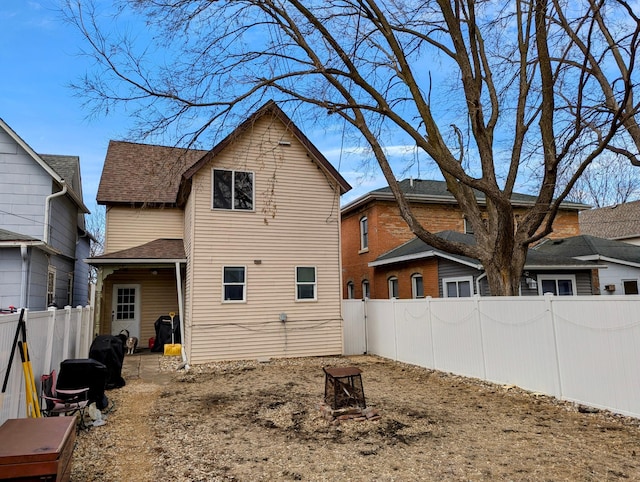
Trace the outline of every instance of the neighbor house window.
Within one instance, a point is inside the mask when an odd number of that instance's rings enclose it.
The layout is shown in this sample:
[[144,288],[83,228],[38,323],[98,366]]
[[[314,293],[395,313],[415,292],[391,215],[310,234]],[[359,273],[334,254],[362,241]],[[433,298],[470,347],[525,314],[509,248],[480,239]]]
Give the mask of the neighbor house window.
[[362,296],[367,299],[370,298],[370,285],[368,280],[364,280],[362,283],[362,291],[363,295]]
[[354,299],[355,295],[354,290],[354,283],[350,281],[350,282],[347,283],[347,299]]
[[47,282],[47,306],[53,305],[55,301],[55,292],[56,276],[56,272],[55,267],[49,265],[48,269]]
[[623,280],[623,284],[624,294],[627,295],[635,295],[639,294],[638,285],[638,281],[636,280]]
[[576,295],[576,280],[575,275],[538,275],[538,279],[539,293],[542,294],[549,293],[560,296],[567,296]]
[[463,217],[464,225],[464,233],[467,234],[474,234],[474,232],[473,227],[471,223],[467,218],[468,217]]
[[364,250],[368,249],[368,218],[363,216],[360,220],[360,242],[361,240],[360,249]]
[[252,172],[213,169],[213,208],[217,209],[240,210],[253,210],[254,203],[253,174]]
[[72,306],[73,300],[73,284],[74,280],[73,273],[69,273],[68,277],[67,294],[67,306]]
[[316,300],[316,267],[296,267],[296,300],[300,301],[303,300]]
[[414,299],[419,298],[424,298],[424,293],[423,278],[421,274],[415,274],[411,276],[412,286],[412,296]]
[[397,277],[393,276],[388,279],[389,298],[391,299],[394,298],[398,298],[398,281]]
[[246,268],[243,266],[227,266],[223,268],[223,281],[224,301],[229,302],[241,302],[246,301]]
[[473,278],[471,277],[463,277],[461,278],[447,278],[443,279],[443,291],[444,297],[468,297],[472,296],[473,292],[472,288]]

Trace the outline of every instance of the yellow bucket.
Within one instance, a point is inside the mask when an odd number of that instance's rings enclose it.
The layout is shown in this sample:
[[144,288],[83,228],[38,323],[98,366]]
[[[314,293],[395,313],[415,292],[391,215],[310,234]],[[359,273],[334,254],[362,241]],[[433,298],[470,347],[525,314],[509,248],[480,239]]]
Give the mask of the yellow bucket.
[[170,312],[169,315],[171,319],[171,323],[172,343],[164,345],[164,356],[181,356],[181,344],[174,343],[174,338],[173,340],[174,332],[174,328],[173,324],[175,312]]

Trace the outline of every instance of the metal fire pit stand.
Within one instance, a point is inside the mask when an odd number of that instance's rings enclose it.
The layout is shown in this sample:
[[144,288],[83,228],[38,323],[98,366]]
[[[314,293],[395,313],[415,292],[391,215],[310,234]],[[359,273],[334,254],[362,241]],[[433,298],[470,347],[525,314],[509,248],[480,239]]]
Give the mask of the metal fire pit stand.
[[361,376],[361,370],[356,367],[344,367],[322,368],[325,373],[325,403],[329,405],[333,410],[349,407],[355,407],[366,408],[366,404],[365,399]]

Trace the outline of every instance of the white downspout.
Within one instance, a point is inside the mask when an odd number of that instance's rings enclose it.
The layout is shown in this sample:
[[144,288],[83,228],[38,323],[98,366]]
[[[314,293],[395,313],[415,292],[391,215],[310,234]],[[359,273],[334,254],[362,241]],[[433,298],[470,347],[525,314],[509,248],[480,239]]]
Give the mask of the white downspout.
[[43,241],[47,244],[49,244],[49,239],[50,215],[50,204],[52,199],[58,197],[65,195],[67,193],[68,189],[66,182],[62,179],[62,184],[63,188],[61,191],[54,193],[48,196],[45,201],[44,224],[44,232]]
[[480,275],[476,278],[476,292],[477,296],[481,296],[480,291],[480,283],[481,279],[485,278],[487,275],[486,271]]
[[20,305],[19,306],[23,308],[27,308],[27,302],[28,272],[28,261],[29,257],[28,248],[26,244],[21,244],[20,249],[22,262],[21,273]]
[[179,318],[180,322],[181,342],[181,354],[183,362],[180,368],[184,368],[185,370],[189,370],[189,366],[188,361],[186,356],[185,345],[184,317],[183,308],[183,302],[182,283],[180,271],[180,262],[175,262],[176,275],[176,279],[178,299]]

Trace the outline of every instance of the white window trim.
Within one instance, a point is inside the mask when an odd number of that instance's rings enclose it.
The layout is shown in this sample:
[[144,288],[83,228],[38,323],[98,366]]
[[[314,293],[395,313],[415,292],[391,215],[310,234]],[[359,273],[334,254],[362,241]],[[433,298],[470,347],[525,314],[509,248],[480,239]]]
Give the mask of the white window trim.
[[463,216],[463,226],[464,234],[474,234],[473,226],[466,216]]
[[[249,212],[255,212],[256,201],[255,198],[255,172],[253,171],[236,169],[216,168],[211,168],[211,209],[218,211]],[[250,173],[252,176],[252,209],[238,209],[234,207],[235,201],[235,196],[232,189],[232,193],[231,208],[228,209],[224,208],[218,208],[214,207],[215,172],[216,170],[221,171],[228,171],[232,172],[232,187],[235,187],[235,172]]]
[[[48,265],[47,275],[46,296],[46,306],[48,307],[50,304],[55,303],[56,299],[56,269],[54,266]],[[50,292],[49,285],[49,279],[52,274],[53,278],[52,289]]]
[[[222,288],[221,293],[222,303],[227,304],[232,304],[247,303],[247,289],[248,271],[246,266],[240,265],[225,265],[222,267],[221,278]],[[224,279],[225,269],[228,268],[244,268],[244,283],[225,283]],[[225,288],[227,285],[232,286],[243,286],[243,300],[225,300]]]
[[347,299],[354,299],[355,295],[355,287],[353,282],[352,281],[348,281],[350,282],[347,282]]
[[[360,242],[360,252],[369,252],[369,232],[368,217],[364,216],[359,219]],[[367,227],[366,232],[366,247],[365,244],[365,233],[363,229],[363,225],[365,222]]]
[[[411,277],[412,289],[412,298],[415,299],[420,299],[425,297],[424,292],[424,278],[422,274],[418,273],[414,273]],[[416,278],[419,278],[418,277],[422,279],[423,287],[423,292],[422,296],[418,296],[417,293]]]
[[[370,285],[369,280],[363,280],[361,284],[362,292],[362,298],[365,299],[369,299],[370,297]],[[365,289],[365,285],[367,288],[369,289]],[[368,290],[368,294],[367,296],[367,292]]]
[[443,297],[448,299],[447,283],[456,282],[456,283],[468,281],[470,285],[470,295],[473,296],[474,294],[474,285],[472,276],[466,276],[464,277],[457,277],[443,278],[442,283]]
[[[318,271],[316,266],[303,265],[299,265],[294,267],[295,293],[295,302],[316,302],[318,298]],[[314,282],[298,282],[297,276],[298,274],[298,268],[314,268]],[[298,285],[313,285],[314,289],[314,298],[298,298]]]
[[567,279],[571,281],[572,285],[572,296],[577,296],[577,287],[576,276],[573,274],[557,274],[537,274],[538,286],[538,291],[540,295],[544,295],[542,283],[543,280],[556,280],[556,288],[557,286],[557,281]]
[[[387,281],[388,287],[388,295],[389,299],[398,299],[399,297],[399,281],[397,277],[398,276],[390,276]],[[394,281],[398,290],[398,296],[393,296],[392,293],[392,284]]]

